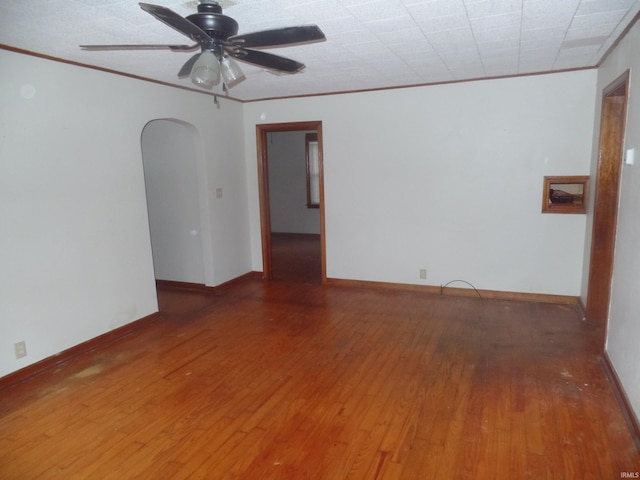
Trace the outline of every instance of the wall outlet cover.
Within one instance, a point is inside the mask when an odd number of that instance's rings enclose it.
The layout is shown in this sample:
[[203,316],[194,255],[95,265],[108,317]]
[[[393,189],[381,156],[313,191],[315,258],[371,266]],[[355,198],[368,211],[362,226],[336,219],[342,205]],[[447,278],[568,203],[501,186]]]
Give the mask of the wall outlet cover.
[[14,344],[15,355],[16,359],[24,358],[27,354],[26,347],[26,343],[25,341],[21,341]]

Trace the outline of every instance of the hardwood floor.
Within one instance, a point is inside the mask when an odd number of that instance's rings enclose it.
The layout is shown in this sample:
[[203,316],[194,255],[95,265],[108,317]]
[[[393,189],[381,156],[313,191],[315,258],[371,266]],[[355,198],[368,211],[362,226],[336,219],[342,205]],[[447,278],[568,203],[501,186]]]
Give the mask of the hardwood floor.
[[313,284],[320,284],[322,280],[320,235],[306,234],[271,233],[272,261],[273,280],[283,280]]
[[576,306],[432,296],[411,292],[309,285],[283,281],[247,280],[209,294],[160,288],[161,316],[147,328],[0,392],[0,479],[171,479],[194,478],[219,479],[618,479],[625,472],[640,472],[640,456],[604,374],[598,350],[602,329],[584,322]]

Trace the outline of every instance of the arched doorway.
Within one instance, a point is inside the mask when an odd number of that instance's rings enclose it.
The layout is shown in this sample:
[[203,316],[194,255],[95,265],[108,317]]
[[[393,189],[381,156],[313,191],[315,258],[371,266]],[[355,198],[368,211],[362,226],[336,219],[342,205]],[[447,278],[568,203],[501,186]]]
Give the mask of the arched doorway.
[[153,259],[156,280],[175,282],[201,284],[205,284],[205,272],[203,248],[203,230],[198,177],[198,162],[202,160],[201,144],[198,131],[193,125],[171,119],[157,119],[149,122],[144,128],[141,135],[141,142]]

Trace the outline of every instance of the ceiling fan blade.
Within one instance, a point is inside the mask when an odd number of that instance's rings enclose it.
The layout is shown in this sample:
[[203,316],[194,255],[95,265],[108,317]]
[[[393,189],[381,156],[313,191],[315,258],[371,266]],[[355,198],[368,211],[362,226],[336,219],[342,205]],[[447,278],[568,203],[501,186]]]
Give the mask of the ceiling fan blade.
[[200,57],[201,53],[196,53],[182,66],[177,76],[180,78],[184,78],[189,77],[194,65],[198,59]]
[[326,40],[325,36],[318,26],[314,25],[299,26],[280,28],[260,31],[229,37],[228,41],[234,45],[243,48],[258,48],[291,45]]
[[156,5],[144,3],[139,3],[139,5],[143,10],[152,15],[159,20],[195,41],[202,43],[211,41],[211,37],[206,32],[196,25],[168,8]]
[[84,50],[96,51],[101,50],[164,50],[168,49],[174,51],[191,51],[200,48],[200,44],[188,45],[175,45],[153,44],[117,44],[113,45],[79,45]]
[[260,51],[240,48],[241,49],[235,49],[227,50],[230,55],[241,61],[270,69],[290,73],[296,73],[305,68],[304,64],[288,58]]

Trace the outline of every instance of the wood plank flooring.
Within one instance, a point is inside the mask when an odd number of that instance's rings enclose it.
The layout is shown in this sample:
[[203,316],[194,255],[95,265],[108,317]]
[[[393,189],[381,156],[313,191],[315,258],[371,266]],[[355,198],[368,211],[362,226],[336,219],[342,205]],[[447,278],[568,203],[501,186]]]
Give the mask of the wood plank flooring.
[[271,233],[272,261],[272,274],[274,280],[284,280],[312,284],[320,284],[322,280],[321,251],[320,235],[287,233]]
[[585,322],[574,306],[433,296],[410,292],[322,286],[281,281],[263,282],[254,278],[209,294],[160,288],[161,316],[147,328],[0,392],[0,478],[5,479],[355,479],[619,479],[624,472],[640,472],[640,456],[603,372],[598,348],[603,330]]

